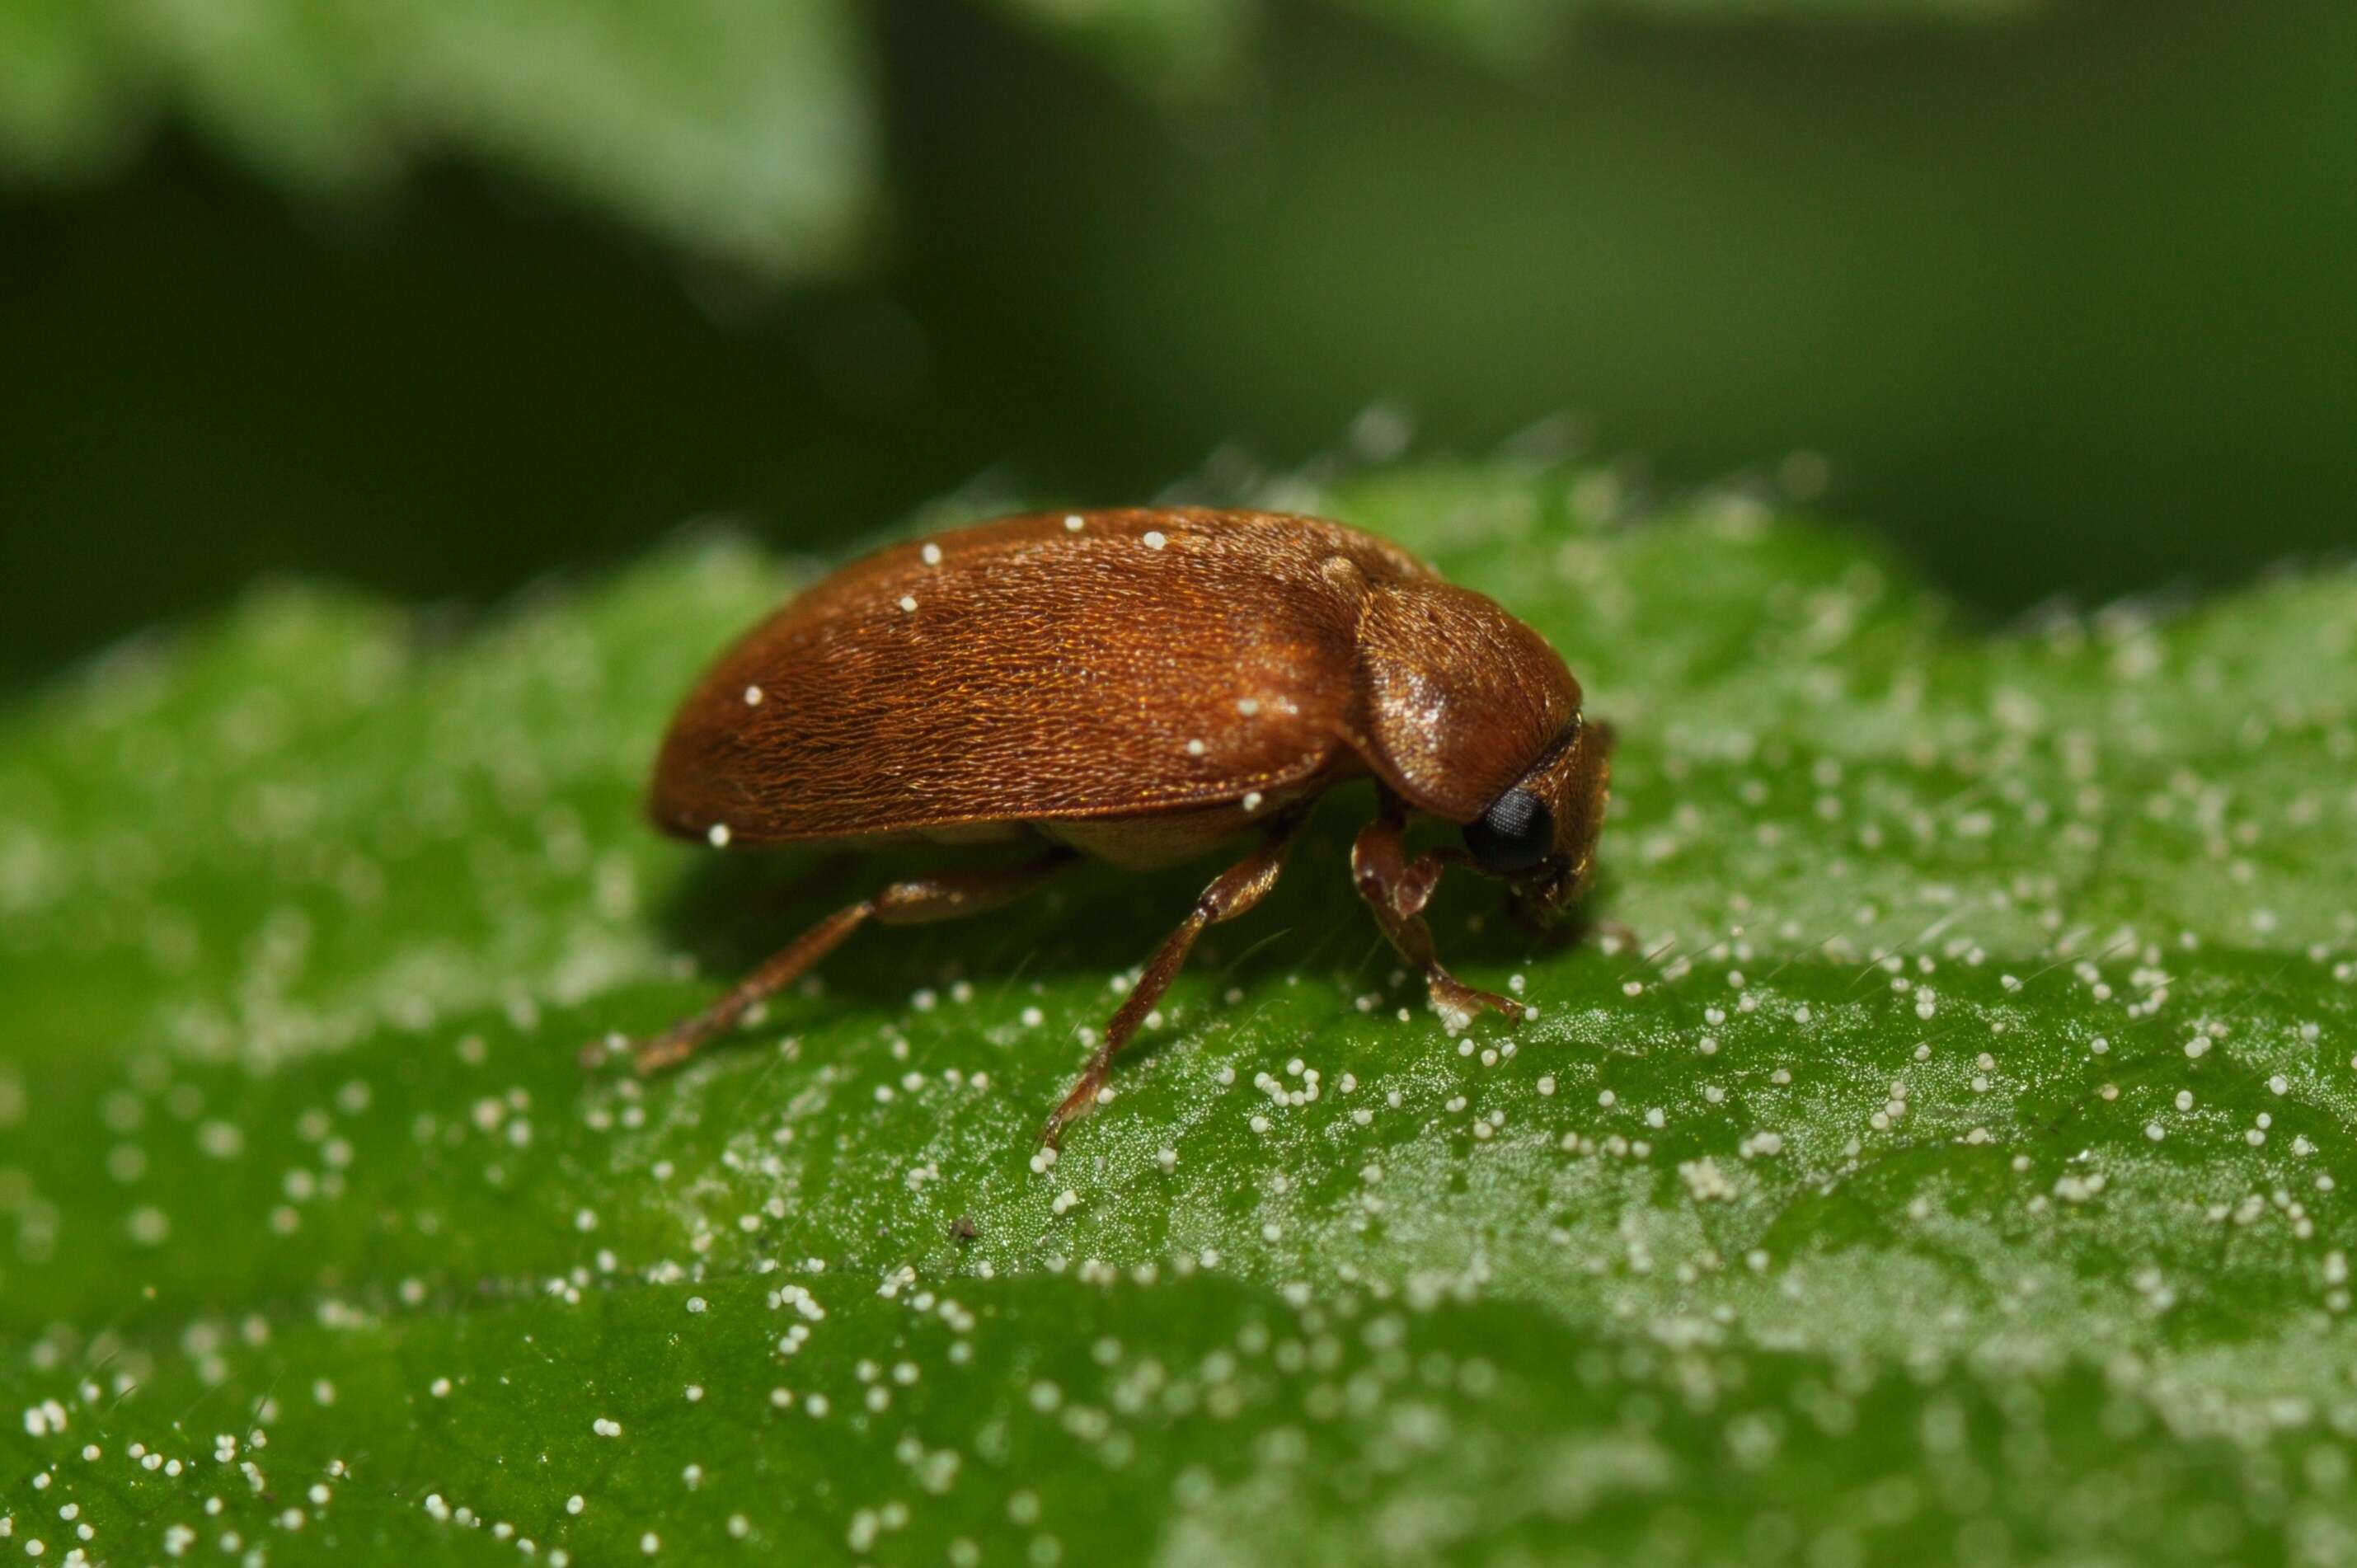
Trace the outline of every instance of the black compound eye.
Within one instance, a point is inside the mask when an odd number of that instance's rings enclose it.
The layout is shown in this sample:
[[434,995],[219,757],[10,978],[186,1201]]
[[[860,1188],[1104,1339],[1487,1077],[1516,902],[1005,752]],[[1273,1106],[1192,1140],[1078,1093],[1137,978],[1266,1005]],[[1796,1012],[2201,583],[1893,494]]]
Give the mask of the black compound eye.
[[1552,812],[1544,800],[1530,791],[1517,788],[1503,793],[1479,820],[1462,830],[1466,845],[1480,866],[1492,873],[1509,874],[1528,869],[1544,860],[1554,848],[1555,826]]

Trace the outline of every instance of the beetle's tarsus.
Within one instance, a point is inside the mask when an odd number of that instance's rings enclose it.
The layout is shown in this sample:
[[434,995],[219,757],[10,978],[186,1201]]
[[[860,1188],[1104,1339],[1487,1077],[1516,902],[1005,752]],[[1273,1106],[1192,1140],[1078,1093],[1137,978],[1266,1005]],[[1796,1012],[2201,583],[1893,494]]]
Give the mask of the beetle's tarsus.
[[687,1059],[705,1040],[718,1030],[690,1027],[705,1021],[701,1014],[657,1036],[640,1041],[626,1042],[611,1036],[586,1044],[576,1055],[581,1069],[593,1071],[607,1066],[616,1056],[628,1055],[634,1071],[640,1077],[651,1076]]
[[704,1034],[673,1030],[640,1044],[632,1052],[632,1069],[639,1077],[650,1077],[676,1066],[689,1058],[705,1038]]
[[1051,1113],[1039,1135],[1039,1145],[1049,1149],[1058,1147],[1063,1131],[1071,1122],[1086,1115],[1094,1109],[1104,1080],[1104,1075],[1095,1071],[1084,1071],[1080,1079]]
[[1521,1024],[1526,1009],[1519,1001],[1464,984],[1444,970],[1437,970],[1427,977],[1428,989],[1433,1007],[1455,1030],[1469,1026],[1483,1008],[1500,1014],[1512,1026]]

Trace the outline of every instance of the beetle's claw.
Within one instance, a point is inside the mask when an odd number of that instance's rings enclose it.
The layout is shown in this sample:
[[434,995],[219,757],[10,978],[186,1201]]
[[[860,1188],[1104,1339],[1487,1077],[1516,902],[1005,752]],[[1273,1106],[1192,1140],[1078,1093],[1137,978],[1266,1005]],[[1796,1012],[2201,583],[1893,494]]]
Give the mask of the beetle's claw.
[[633,1041],[619,1035],[610,1035],[584,1046],[577,1054],[578,1064],[587,1071],[606,1067],[615,1057],[627,1056],[635,1073],[644,1078],[669,1069],[693,1056],[705,1036],[700,1032],[676,1027],[650,1038]]
[[1469,1026],[1482,1009],[1497,1012],[1511,1025],[1519,1025],[1524,1015],[1524,1006],[1513,999],[1466,985],[1443,971],[1431,976],[1428,985],[1432,1005],[1453,1033]]
[[673,1032],[641,1042],[632,1053],[631,1062],[633,1069],[640,1078],[651,1077],[678,1065],[693,1056],[699,1042],[698,1037]]
[[693,1045],[682,1046],[673,1030],[650,1039],[632,1039],[619,1033],[609,1034],[581,1047],[576,1058],[584,1070],[596,1070],[608,1066],[618,1058],[627,1058],[642,1077],[683,1058],[692,1052]]
[[1513,999],[1490,993],[1478,991],[1473,993],[1482,1005],[1501,1015],[1511,1026],[1519,1026],[1527,1011],[1523,1004]]
[[1056,1148],[1066,1126],[1094,1110],[1103,1081],[1103,1074],[1084,1073],[1052,1112],[1040,1134],[1039,1145],[1048,1148]]

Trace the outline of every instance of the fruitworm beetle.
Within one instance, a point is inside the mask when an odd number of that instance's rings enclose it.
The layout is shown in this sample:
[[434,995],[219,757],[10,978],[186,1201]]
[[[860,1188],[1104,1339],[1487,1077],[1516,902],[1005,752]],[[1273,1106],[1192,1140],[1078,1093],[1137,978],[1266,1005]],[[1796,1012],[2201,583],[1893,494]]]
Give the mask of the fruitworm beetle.
[[[655,769],[649,810],[663,832],[716,845],[1026,845],[1023,858],[895,882],[818,921],[710,1006],[635,1047],[642,1073],[675,1065],[822,960],[858,927],[952,919],[1001,908],[1088,859],[1135,871],[1190,860],[1233,841],[1243,848],[1153,954],[1042,1133],[1046,1143],[1097,1102],[1113,1061],[1172,982],[1204,928],[1244,915],[1270,892],[1312,802],[1334,785],[1372,776],[1379,804],[1351,851],[1355,886],[1452,1030],[1486,1007],[1519,1022],[1520,1004],[1463,984],[1441,964],[1422,913],[1446,868],[1461,865],[1504,878],[1524,923],[1550,922],[1587,884],[1607,801],[1611,731],[1582,714],[1582,689],[1548,643],[1487,596],[1458,587],[1400,547],[1331,521],[1251,511],[1183,509],[1052,513],[1008,519],[882,550],[823,579],[755,627],[715,662],[675,714]],[[1458,825],[1463,845],[1409,854],[1404,835],[1414,814]]]

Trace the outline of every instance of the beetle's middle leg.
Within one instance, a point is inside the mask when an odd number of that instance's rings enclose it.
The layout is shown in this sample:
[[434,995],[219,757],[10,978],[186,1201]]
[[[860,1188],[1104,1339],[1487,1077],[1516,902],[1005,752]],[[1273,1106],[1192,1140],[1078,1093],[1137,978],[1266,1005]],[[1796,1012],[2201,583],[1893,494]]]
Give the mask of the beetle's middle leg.
[[[635,1069],[648,1075],[680,1063],[737,1021],[752,1005],[801,978],[868,919],[888,925],[916,924],[960,918],[997,908],[1032,891],[1079,859],[1073,851],[1059,850],[1033,860],[1003,866],[958,869],[890,884],[873,897],[846,907],[823,918],[761,964],[717,1002],[639,1045],[633,1054]],[[585,1063],[594,1064],[604,1053],[594,1045],[583,1053]]]
[[1359,832],[1351,850],[1353,882],[1396,951],[1425,977],[1432,1004],[1452,1029],[1464,1027],[1481,1007],[1494,1010],[1517,1023],[1524,1012],[1519,1002],[1466,985],[1455,978],[1437,959],[1429,929],[1422,916],[1445,868],[1464,859],[1453,851],[1428,851],[1409,861],[1404,846],[1407,815],[1402,803],[1383,790],[1378,817]]
[[1066,1124],[1092,1108],[1107,1079],[1112,1059],[1135,1032],[1183,966],[1194,942],[1204,928],[1239,917],[1255,907],[1276,885],[1287,852],[1307,812],[1297,811],[1271,822],[1259,845],[1206,886],[1190,913],[1157,950],[1125,1001],[1107,1026],[1102,1044],[1093,1052],[1077,1080],[1051,1114],[1041,1135],[1042,1144],[1054,1145]]

